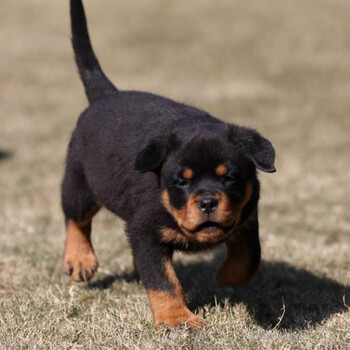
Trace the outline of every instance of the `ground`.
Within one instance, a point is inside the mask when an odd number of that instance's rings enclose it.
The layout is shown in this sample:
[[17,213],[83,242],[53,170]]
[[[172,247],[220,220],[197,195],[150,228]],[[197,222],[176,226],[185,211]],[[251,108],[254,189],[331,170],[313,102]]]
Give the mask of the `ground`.
[[214,279],[215,271],[224,257],[221,250],[197,256],[176,255],[176,268],[191,309],[206,319],[207,325],[202,331],[192,333],[181,327],[170,333],[155,331],[144,287],[131,278],[131,254],[123,232],[123,223],[108,212],[101,212],[95,219],[93,241],[101,266],[94,282],[81,286],[73,284],[62,272],[64,230],[59,191],[67,144],[79,113],[86,107],[86,99],[77,76],[70,45],[68,1],[14,1],[2,2],[0,17],[0,126],[0,348],[225,349],[339,349],[350,348],[350,188],[349,184],[350,168],[350,2],[346,0],[268,1],[221,0],[167,1],[85,1],[94,47],[106,72],[119,88],[151,91],[197,106],[225,120],[256,128],[272,141],[277,151],[276,174],[260,174],[262,197],[259,208],[263,257],[261,273],[249,286],[237,288],[220,287]]

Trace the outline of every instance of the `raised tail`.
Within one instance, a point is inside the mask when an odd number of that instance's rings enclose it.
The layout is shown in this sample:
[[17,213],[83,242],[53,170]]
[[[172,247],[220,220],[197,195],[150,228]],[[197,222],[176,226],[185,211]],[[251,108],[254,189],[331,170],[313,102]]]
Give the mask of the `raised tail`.
[[72,35],[72,43],[74,51],[76,63],[78,67],[79,74],[84,86],[87,97],[90,103],[97,99],[99,97],[110,92],[117,92],[116,88],[105,75],[95,55],[91,44],[83,5],[81,0],[70,0],[71,25]]

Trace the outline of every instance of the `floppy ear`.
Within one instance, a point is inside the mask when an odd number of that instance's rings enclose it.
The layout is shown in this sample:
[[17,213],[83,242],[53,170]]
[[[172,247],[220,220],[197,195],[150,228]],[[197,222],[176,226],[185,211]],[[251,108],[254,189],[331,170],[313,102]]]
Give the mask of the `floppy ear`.
[[275,151],[270,141],[263,137],[256,131],[252,129],[236,126],[232,126],[230,132],[230,139],[234,138],[237,141],[242,144],[243,151],[246,156],[250,159],[257,168],[265,172],[272,173],[277,171],[274,165],[275,157]]
[[154,170],[158,168],[163,162],[168,151],[167,145],[163,143],[158,141],[152,140],[145,148],[140,151],[136,158],[134,169],[139,172],[145,172]]
[[272,173],[277,171],[274,165],[275,157],[275,151],[270,141],[263,137],[259,134],[256,131],[252,138],[252,144],[248,148],[248,154],[255,165],[259,169],[265,172]]
[[143,172],[152,171],[156,170],[164,161],[169,151],[176,149],[178,147],[179,141],[175,134],[171,134],[169,135],[165,135],[152,140],[147,144],[147,146],[140,151],[136,158],[134,169],[139,172]]

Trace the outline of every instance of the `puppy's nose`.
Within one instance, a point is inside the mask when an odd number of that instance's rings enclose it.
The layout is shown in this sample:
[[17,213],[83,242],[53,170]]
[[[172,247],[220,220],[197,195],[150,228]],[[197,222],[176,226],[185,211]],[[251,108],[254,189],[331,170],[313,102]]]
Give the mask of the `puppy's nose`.
[[209,214],[215,211],[218,205],[218,200],[214,198],[210,197],[204,197],[206,198],[202,198],[197,204],[200,210],[207,214]]

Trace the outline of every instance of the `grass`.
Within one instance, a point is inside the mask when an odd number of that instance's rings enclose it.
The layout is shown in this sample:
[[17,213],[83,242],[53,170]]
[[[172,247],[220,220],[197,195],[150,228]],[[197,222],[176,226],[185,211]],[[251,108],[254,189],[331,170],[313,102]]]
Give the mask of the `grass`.
[[95,220],[93,242],[102,267],[91,285],[78,286],[71,283],[61,272],[64,230],[59,201],[59,188],[67,144],[78,115],[87,104],[73,62],[69,38],[68,1],[52,2],[41,0],[26,2],[16,0],[2,3],[0,41],[0,101],[0,348],[233,349],[342,349],[350,347],[350,211],[349,161],[350,147],[350,3],[345,0],[309,0],[299,3],[287,1],[179,1],[85,2],[94,45],[105,71],[120,88],[151,91],[198,106],[223,119],[256,128],[272,141],[277,151],[277,174],[260,174],[263,189],[260,210],[261,236],[264,262],[261,273],[251,285],[239,288],[220,287],[214,280],[215,269],[223,258],[222,250],[196,256],[176,255],[176,268],[191,308],[207,320],[206,328],[196,333],[191,333],[182,328],[166,333],[155,331],[144,288],[131,278],[131,255],[123,231],[123,223],[109,213],[103,211]]

